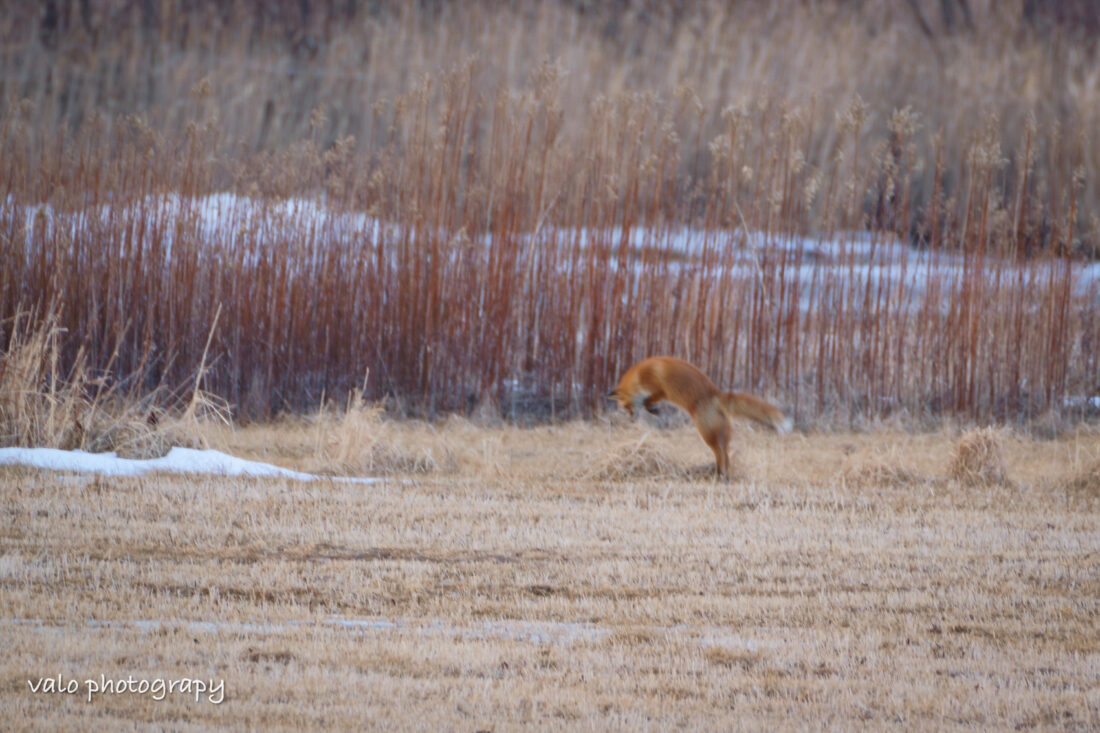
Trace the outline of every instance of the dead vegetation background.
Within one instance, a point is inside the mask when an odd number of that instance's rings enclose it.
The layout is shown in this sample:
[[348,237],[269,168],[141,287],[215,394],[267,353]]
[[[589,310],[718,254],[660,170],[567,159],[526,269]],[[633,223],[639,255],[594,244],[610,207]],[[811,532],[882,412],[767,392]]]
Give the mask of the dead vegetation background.
[[[1073,420],[1093,414],[1098,375],[1097,278],[1084,275],[1097,253],[1100,105],[1092,5],[1045,2],[603,3],[210,3],[55,0],[0,4],[0,345],[11,342],[17,314],[56,318],[59,367],[129,380],[141,397],[184,393],[205,360],[204,388],[246,419],[307,412],[361,390],[369,401],[386,398],[417,416],[495,410],[512,419],[589,417],[599,411],[605,386],[642,355],[671,352],[700,364],[721,384],[778,397],[801,421],[852,427],[863,420],[906,414],[918,425],[953,415],[983,421]],[[688,228],[705,233],[699,250],[686,256],[671,246]],[[883,273],[922,273],[922,277],[863,276],[873,260]],[[765,238],[766,247],[747,247],[749,230]]]

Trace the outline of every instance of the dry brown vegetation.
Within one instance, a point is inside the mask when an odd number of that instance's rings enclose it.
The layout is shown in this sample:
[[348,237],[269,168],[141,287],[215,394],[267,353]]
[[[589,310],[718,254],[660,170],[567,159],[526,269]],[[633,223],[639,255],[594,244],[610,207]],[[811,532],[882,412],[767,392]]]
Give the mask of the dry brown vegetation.
[[961,437],[955,446],[952,456],[949,473],[952,478],[968,485],[986,484],[990,483],[1003,484],[1006,480],[1006,473],[1002,438],[996,429],[985,428],[969,431]]
[[[213,332],[206,386],[245,418],[304,411],[363,386],[369,399],[392,397],[413,414],[467,413],[485,404],[511,418],[592,416],[607,385],[640,356],[668,352],[698,363],[721,384],[776,396],[804,422],[842,424],[899,413],[920,421],[952,414],[999,421],[1079,414],[1098,384],[1097,278],[1083,279],[1082,261],[1095,256],[1100,172],[1100,84],[1088,8],[1056,13],[1048,2],[969,2],[967,22],[938,20],[931,2],[697,3],[671,11],[652,3],[430,3],[322,4],[302,17],[295,4],[87,1],[8,6],[0,16],[0,341],[7,343],[15,313],[54,314],[65,334],[60,363],[139,380],[143,392],[177,391],[195,375]],[[697,233],[691,253],[672,246],[688,231]]]
[[53,313],[37,326],[27,314],[18,314],[12,321],[8,350],[0,356],[0,445],[32,446],[96,452],[114,451],[125,457],[149,458],[164,455],[171,446],[206,447],[200,428],[208,422],[230,423],[229,410],[223,402],[202,391],[198,376],[188,395],[168,394],[165,388],[142,392],[141,380],[117,380],[108,375],[95,375],[88,365],[86,352],[80,351],[67,371],[60,354],[63,336]]
[[[1095,729],[1100,727],[1100,438],[1088,424],[1100,386],[1100,143],[1099,11],[1085,0],[831,0],[824,2],[345,2],[0,0],[0,445],[50,445],[155,457],[174,444],[209,446],[316,474],[384,476],[378,485],[158,476],[113,479],[0,467],[0,691],[5,727],[341,729]],[[712,455],[679,413],[632,424],[603,412],[603,395],[634,360],[659,352],[693,360],[726,389],[746,389],[780,403],[804,431],[783,438],[737,426],[732,483],[714,483]],[[97,676],[224,679],[222,705],[182,696],[42,694],[27,685],[52,674],[81,681]],[[841,425],[867,432],[813,432]]]
[[[813,727],[893,729],[1092,729],[1100,725],[1100,516],[1097,496],[1078,490],[1078,480],[1100,457],[1098,434],[1083,430],[1047,442],[1002,432],[1007,482],[970,485],[950,477],[952,453],[964,434],[951,430],[915,435],[891,430],[787,436],[741,429],[736,443],[742,477],[728,484],[690,474],[709,470],[712,458],[690,425],[665,430],[596,422],[526,429],[481,426],[453,418],[444,423],[390,422],[365,409],[352,427],[331,415],[235,430],[207,426],[206,441],[232,452],[306,470],[323,470],[350,430],[362,444],[414,455],[449,453],[450,460],[394,472],[392,479],[373,486],[195,477],[101,478],[1,469],[0,591],[5,611],[0,623],[0,695],[11,728],[121,726],[418,729],[799,729]],[[67,679],[199,677],[226,681],[220,706],[173,693],[158,703],[147,694],[51,695],[30,693],[27,681],[58,673]],[[600,480],[577,478],[628,440],[660,452],[670,462]],[[906,480],[881,479],[848,480],[861,467],[885,464],[905,472]]]

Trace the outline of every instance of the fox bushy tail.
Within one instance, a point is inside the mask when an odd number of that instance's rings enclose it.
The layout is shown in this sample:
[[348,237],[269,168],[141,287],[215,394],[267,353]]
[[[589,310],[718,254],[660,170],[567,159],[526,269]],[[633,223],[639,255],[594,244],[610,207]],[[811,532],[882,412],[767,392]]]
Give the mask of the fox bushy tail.
[[782,411],[768,402],[748,393],[740,392],[722,393],[720,402],[726,414],[730,417],[744,417],[766,425],[781,433],[789,432],[792,427],[792,420],[784,415]]

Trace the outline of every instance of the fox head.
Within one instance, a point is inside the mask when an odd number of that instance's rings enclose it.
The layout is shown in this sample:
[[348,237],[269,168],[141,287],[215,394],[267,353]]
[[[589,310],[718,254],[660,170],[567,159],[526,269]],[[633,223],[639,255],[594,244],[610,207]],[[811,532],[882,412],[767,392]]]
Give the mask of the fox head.
[[607,398],[614,400],[633,417],[633,401],[631,397],[620,393],[618,389],[617,389],[607,394]]

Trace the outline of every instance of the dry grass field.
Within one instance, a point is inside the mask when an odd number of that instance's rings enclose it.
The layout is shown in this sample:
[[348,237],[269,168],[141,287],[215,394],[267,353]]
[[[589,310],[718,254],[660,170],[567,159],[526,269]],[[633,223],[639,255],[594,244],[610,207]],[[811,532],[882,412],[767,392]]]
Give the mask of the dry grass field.
[[[388,476],[376,485],[203,477],[108,478],[0,468],[1,700],[7,729],[122,727],[308,729],[790,729],[1097,729],[1100,717],[1100,434],[1083,428],[1046,440],[1015,433],[945,428],[918,435],[884,426],[861,433],[775,435],[740,428],[735,443],[737,479],[723,484],[710,479],[711,456],[690,426],[659,427],[617,419],[524,429],[451,420],[437,424],[383,420],[375,410],[356,409],[339,418],[321,415],[232,430],[207,428],[202,440],[232,453],[305,470]],[[203,680],[209,691],[92,694],[85,680]],[[40,678],[59,676],[75,693],[44,693]]]
[[[0,729],[749,730],[1100,730],[1100,4],[1093,0],[555,0],[42,0],[0,0],[0,448],[46,447],[158,459],[172,448],[212,449],[322,476],[318,481],[153,474],[123,478],[0,467]],[[605,411],[604,395],[632,363],[656,353],[690,359],[723,387],[767,396],[794,418],[799,431],[783,437],[738,425],[731,482],[714,481],[712,455],[679,412],[634,423]]]

